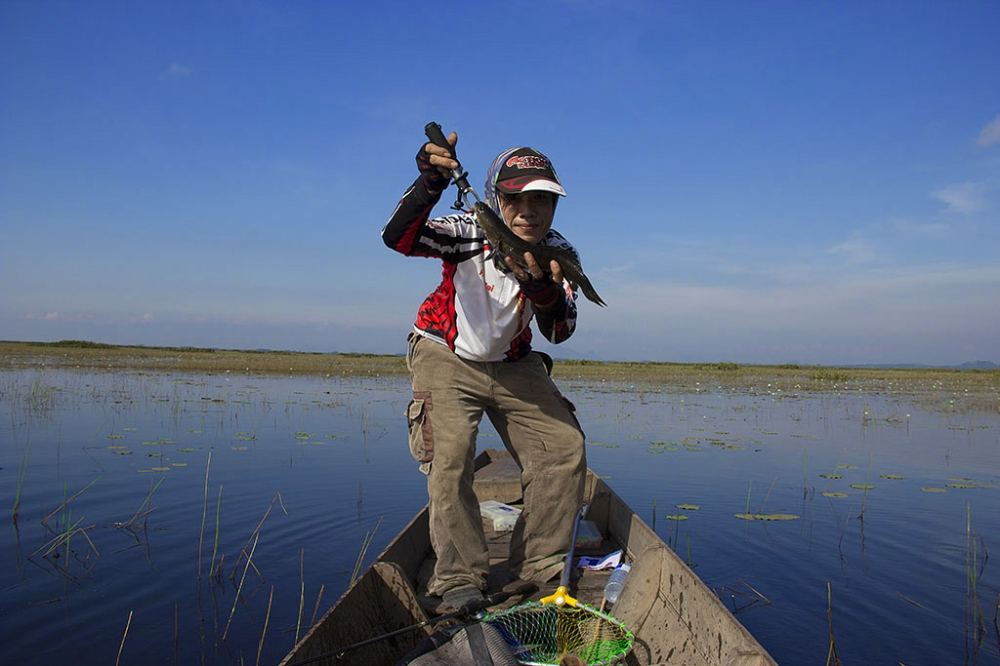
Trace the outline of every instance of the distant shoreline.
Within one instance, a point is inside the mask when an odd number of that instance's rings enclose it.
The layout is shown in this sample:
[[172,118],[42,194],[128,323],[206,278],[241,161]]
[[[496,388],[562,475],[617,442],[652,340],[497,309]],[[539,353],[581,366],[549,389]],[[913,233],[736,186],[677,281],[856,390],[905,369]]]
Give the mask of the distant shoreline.
[[[405,359],[400,355],[306,352],[264,350],[256,351],[206,348],[117,345],[89,341],[66,340],[55,342],[0,341],[0,369],[55,368],[79,368],[132,370],[332,376],[406,376]],[[841,367],[791,364],[779,365],[750,365],[727,362],[707,363],[633,362],[576,360],[556,360],[553,374],[555,378],[623,382],[645,382],[686,386],[706,385],[737,386],[773,385],[786,390],[793,388],[807,390],[838,388],[850,382],[922,383],[934,380],[971,386],[1000,388],[1000,370],[988,369]]]

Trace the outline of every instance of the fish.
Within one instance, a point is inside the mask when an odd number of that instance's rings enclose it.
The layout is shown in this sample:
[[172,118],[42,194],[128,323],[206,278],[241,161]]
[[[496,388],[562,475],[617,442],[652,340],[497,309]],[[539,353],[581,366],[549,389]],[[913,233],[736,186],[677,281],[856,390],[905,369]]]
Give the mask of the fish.
[[597,305],[606,306],[586,275],[580,263],[571,251],[567,249],[531,243],[520,238],[510,229],[490,207],[481,201],[474,204],[473,213],[477,222],[489,241],[493,252],[502,257],[510,257],[519,265],[525,268],[522,257],[525,252],[531,252],[541,266],[547,267],[552,259],[557,261],[561,267],[564,275],[571,283],[579,286],[586,297]]

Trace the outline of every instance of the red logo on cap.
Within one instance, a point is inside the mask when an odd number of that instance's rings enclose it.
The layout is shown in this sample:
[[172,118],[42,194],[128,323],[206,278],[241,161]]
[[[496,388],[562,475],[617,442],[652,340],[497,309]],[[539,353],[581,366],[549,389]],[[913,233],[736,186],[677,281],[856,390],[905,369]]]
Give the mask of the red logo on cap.
[[549,168],[550,164],[546,158],[538,156],[532,156],[513,156],[508,159],[505,164],[506,167],[515,167],[519,169],[539,169],[544,170]]

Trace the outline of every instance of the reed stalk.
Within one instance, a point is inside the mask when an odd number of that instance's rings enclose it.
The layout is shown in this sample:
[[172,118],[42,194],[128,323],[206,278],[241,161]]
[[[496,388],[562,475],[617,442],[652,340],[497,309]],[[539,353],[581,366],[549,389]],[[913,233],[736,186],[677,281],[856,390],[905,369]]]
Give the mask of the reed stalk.
[[[978,653],[986,631],[985,620],[978,596],[978,553],[977,546],[978,536],[972,531],[971,522],[971,505],[967,502],[966,543],[965,563],[966,575],[966,622],[967,658],[969,652]],[[968,644],[970,632],[973,644],[970,651]]]
[[130,626],[133,615],[133,611],[130,609],[127,621],[120,644],[118,653],[116,659],[115,665],[118,666],[120,662],[120,660],[125,642]]
[[24,450],[19,468],[16,484],[14,502],[12,510],[12,521],[17,524],[21,495],[27,466],[30,447],[30,437]]
[[[322,597],[324,593],[325,589],[325,583],[320,586],[315,603],[314,608],[310,622],[310,627],[315,625],[316,619],[320,605]],[[998,606],[1000,606],[1000,601],[998,601]]]
[[271,585],[267,609],[257,651],[255,666],[260,666],[260,660],[265,638],[268,625],[273,600],[274,586]]
[[372,542],[377,531],[382,521],[382,517],[380,516],[374,528],[370,531],[365,533],[351,576],[350,583],[352,586],[359,576],[362,568],[366,553]]
[[304,549],[300,549],[300,596],[295,635],[295,644],[298,643],[299,638],[304,607]]
[[152,511],[146,509],[156,491],[165,479],[165,477],[160,477],[155,484],[151,483],[151,488],[137,510],[134,513],[128,520],[122,523],[115,523],[115,527],[125,529],[129,529],[136,520],[149,514]]
[[202,562],[202,554],[203,540],[207,510],[208,494],[208,481],[212,455],[212,451],[210,449],[208,456],[205,473],[203,510],[199,535],[197,559],[197,574],[198,580],[201,580],[202,572],[201,564]]
[[251,565],[252,557],[259,539],[259,532],[255,538],[248,557],[246,565],[235,595],[233,604],[221,639],[225,641],[231,624],[247,573]]
[[827,585],[827,592],[828,600],[827,609],[829,646],[826,662],[826,666],[843,666],[837,650],[833,629],[832,616],[832,591],[830,582],[828,580]]
[[42,525],[47,527],[48,521],[71,502],[82,494],[96,483],[101,477],[96,477],[84,487],[66,499],[58,506],[48,514],[41,520]]
[[215,565],[215,560],[218,550],[220,530],[221,508],[221,502],[223,487],[220,483],[220,486],[217,500],[216,515],[215,530],[212,555],[210,562],[209,575],[210,579],[214,575]]

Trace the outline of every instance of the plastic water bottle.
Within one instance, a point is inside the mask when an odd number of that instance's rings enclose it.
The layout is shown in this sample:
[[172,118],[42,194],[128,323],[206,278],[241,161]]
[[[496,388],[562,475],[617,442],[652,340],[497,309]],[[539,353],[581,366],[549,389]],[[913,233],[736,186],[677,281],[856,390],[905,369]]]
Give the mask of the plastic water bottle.
[[613,604],[616,603],[624,585],[627,575],[631,568],[630,564],[623,564],[613,570],[608,580],[604,589],[604,597],[606,601]]

